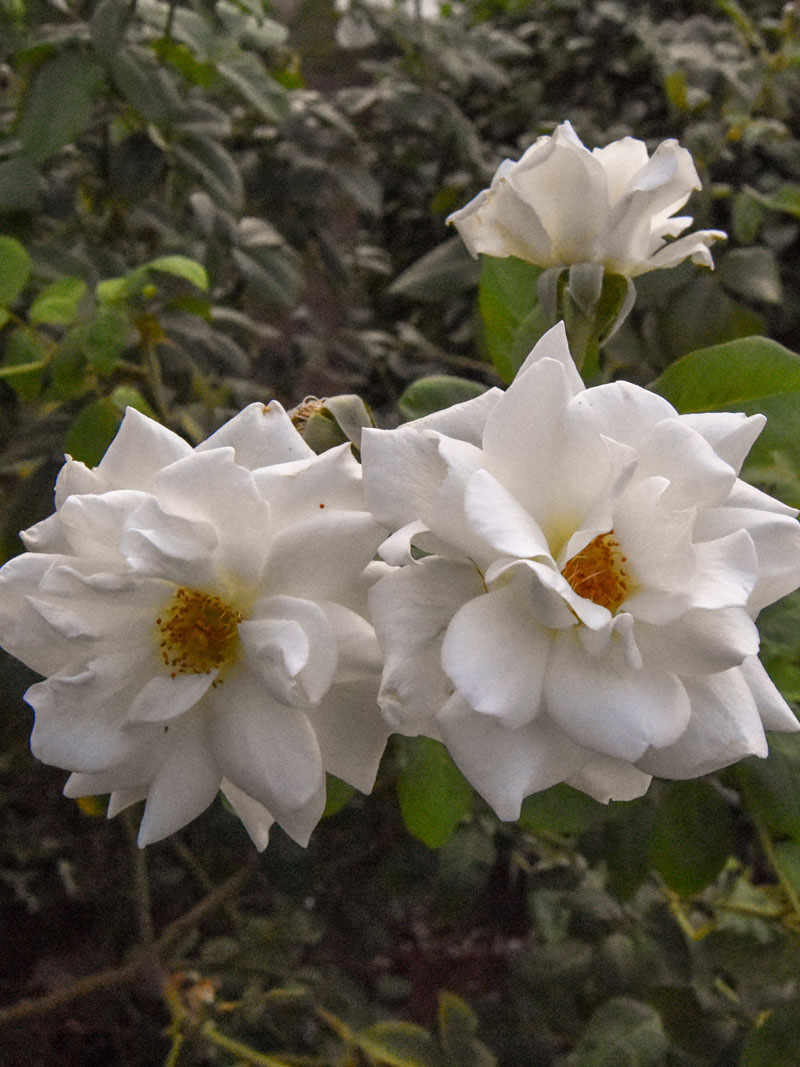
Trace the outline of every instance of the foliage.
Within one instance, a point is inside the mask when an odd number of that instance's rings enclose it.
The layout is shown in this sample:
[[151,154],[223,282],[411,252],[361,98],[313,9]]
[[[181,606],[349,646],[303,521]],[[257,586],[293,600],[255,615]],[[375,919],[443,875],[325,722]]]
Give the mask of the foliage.
[[[2,553],[18,552],[17,531],[49,513],[53,476],[65,450],[91,464],[102,454],[129,403],[198,441],[251,398],[276,396],[291,407],[310,394],[333,398],[313,410],[315,449],[357,436],[373,415],[380,424],[420,416],[510,379],[548,321],[537,299],[538,269],[512,261],[473,262],[443,220],[487,183],[501,157],[517,158],[534,137],[568,117],[588,146],[633,133],[651,143],[673,136],[692,151],[705,187],[690,203],[696,226],[725,228],[731,237],[712,275],[688,265],[638,278],[635,310],[605,348],[602,374],[648,382],[685,412],[726,408],[767,413],[770,420],[744,474],[764,489],[800,507],[797,394],[800,306],[796,283],[800,227],[800,15],[762,0],[616,2],[469,0],[430,22],[402,5],[353,4],[344,16],[327,0],[300,3],[10,0],[0,5],[0,407]],[[90,1064],[434,1064],[441,1067],[637,1065],[791,1067],[798,1062],[800,888],[800,745],[796,736],[771,738],[771,755],[698,782],[658,784],[644,800],[603,807],[563,785],[527,800],[519,825],[501,826],[473,796],[436,741],[399,740],[370,802],[352,798],[341,782],[329,788],[328,819],[304,853],[277,832],[263,860],[218,908],[190,909],[249,855],[245,836],[222,806],[141,860],[121,827],[59,797],[63,775],[32,763],[19,696],[31,679],[17,664],[3,662],[0,891],[8,920],[1,995],[8,1004],[66,986],[75,996],[1,1020],[8,1062]],[[763,660],[789,700],[800,700],[797,594],[762,614]],[[106,975],[82,997],[82,978]]]

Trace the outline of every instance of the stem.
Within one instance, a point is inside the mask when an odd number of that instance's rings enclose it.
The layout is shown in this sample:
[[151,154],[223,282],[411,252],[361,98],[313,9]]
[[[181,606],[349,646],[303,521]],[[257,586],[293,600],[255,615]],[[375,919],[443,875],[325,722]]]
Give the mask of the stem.
[[26,998],[0,1011],[0,1027],[47,1014],[95,992],[128,984],[141,976],[142,971],[152,967],[173,945],[183,931],[196,925],[207,915],[215,910],[242,888],[255,869],[255,858],[251,858],[245,865],[194,907],[167,926],[154,944],[140,951],[128,965],[98,972],[45,996],[38,998]]
[[247,1045],[233,1039],[224,1034],[215,1027],[209,1019],[200,1028],[201,1035],[214,1044],[230,1053],[254,1067],[292,1067],[286,1061],[261,1053]]
[[774,870],[796,916],[800,921],[800,895],[791,881],[786,875],[782,868],[769,832],[762,820],[756,816],[755,821],[760,841],[766,857]]
[[123,821],[131,848],[131,853],[134,870],[134,884],[133,891],[140,939],[144,945],[151,945],[155,938],[151,909],[151,904],[146,855],[144,850],[138,847],[136,825],[131,809],[126,809],[123,814]]

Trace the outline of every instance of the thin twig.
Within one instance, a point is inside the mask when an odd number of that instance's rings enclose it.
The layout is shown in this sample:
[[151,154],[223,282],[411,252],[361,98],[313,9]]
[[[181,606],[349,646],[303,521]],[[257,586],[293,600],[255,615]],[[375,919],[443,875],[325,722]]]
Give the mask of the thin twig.
[[219,907],[242,888],[255,869],[256,859],[252,858],[240,869],[195,906],[167,926],[153,944],[139,951],[133,959],[126,965],[97,972],[40,998],[26,998],[0,1011],[0,1027],[48,1014],[81,998],[101,990],[122,986],[136,979],[144,969],[158,965],[161,959],[185,930],[197,925],[204,918]]

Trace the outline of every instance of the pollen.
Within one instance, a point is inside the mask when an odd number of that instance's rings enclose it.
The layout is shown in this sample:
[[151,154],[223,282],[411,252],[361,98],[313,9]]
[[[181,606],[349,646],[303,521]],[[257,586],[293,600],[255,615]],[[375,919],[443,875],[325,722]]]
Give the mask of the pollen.
[[[156,621],[161,657],[172,678],[185,674],[204,674],[214,670],[222,672],[235,661],[239,647],[238,626],[243,616],[220,598],[204,592],[180,587]],[[213,684],[221,684],[223,679],[221,674]]]
[[578,595],[604,607],[614,613],[628,596],[630,581],[628,573],[625,569],[626,560],[612,531],[599,535],[568,561],[561,573]]

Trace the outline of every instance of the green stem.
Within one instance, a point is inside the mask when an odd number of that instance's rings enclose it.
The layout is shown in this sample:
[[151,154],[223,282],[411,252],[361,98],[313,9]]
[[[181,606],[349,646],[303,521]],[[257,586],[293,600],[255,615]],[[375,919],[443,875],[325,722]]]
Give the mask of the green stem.
[[755,821],[760,841],[764,852],[778,878],[781,885],[798,920],[800,920],[800,895],[795,887],[783,870],[775,849],[774,844],[767,828],[760,818],[756,816]]
[[209,1041],[254,1067],[292,1067],[286,1061],[261,1053],[247,1045],[229,1037],[218,1030],[210,1020],[201,1025],[200,1033]]

